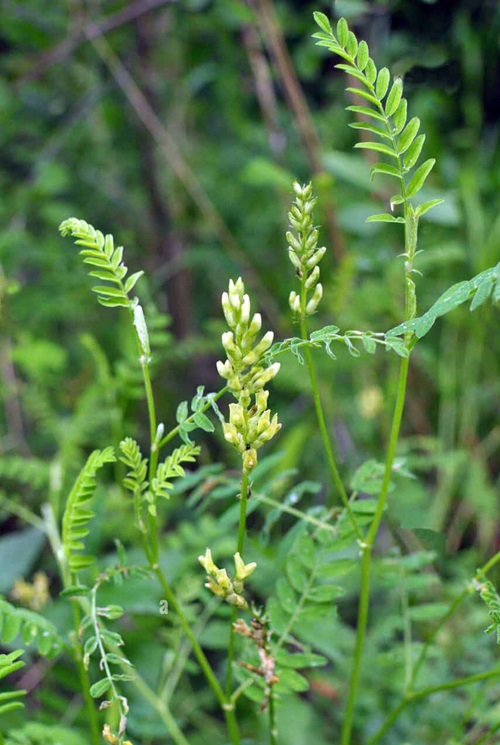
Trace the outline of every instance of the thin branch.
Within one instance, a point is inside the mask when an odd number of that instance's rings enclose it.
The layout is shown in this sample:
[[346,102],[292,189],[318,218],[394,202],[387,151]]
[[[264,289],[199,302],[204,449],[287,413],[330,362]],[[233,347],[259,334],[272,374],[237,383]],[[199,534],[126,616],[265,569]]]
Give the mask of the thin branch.
[[177,177],[181,181],[206,221],[212,225],[227,253],[234,262],[244,267],[249,285],[259,293],[261,303],[275,328],[281,328],[282,324],[276,302],[262,282],[255,270],[248,262],[245,252],[236,240],[191,167],[184,158],[170,133],[165,127],[130,74],[104,38],[90,39],[100,57],[106,65],[131,106],[159,147]]
[[30,71],[18,81],[22,83],[39,78],[52,66],[64,62],[73,52],[77,47],[89,40],[93,40],[138,18],[144,14],[168,4],[172,4],[178,0],[136,0],[127,5],[121,10],[99,21],[89,23],[79,28],[55,47],[36,58]]

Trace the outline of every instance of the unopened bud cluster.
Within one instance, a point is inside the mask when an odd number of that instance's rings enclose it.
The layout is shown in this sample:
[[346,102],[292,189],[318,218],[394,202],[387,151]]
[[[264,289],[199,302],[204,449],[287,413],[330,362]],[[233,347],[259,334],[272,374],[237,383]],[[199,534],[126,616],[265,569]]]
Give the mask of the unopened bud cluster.
[[280,367],[279,362],[266,366],[262,361],[264,355],[272,344],[274,335],[271,331],[264,334],[261,339],[257,340],[262,324],[261,316],[257,313],[252,316],[249,296],[245,292],[243,280],[239,278],[235,283],[230,279],[228,292],[223,293],[222,306],[225,318],[230,330],[222,335],[222,343],[227,355],[227,361],[217,361],[217,369],[221,377],[227,380],[227,385],[238,403],[230,404],[229,421],[224,423],[223,427],[225,439],[241,453],[245,470],[250,472],[257,462],[257,450],[277,433],[281,426],[278,422],[277,415],[271,418],[271,413],[267,406],[268,392],[264,390],[267,383],[275,377]]
[[207,547],[205,555],[198,556],[199,561],[207,573],[207,581],[205,585],[212,593],[222,598],[230,605],[243,609],[247,608],[248,604],[243,595],[245,580],[252,574],[256,567],[256,563],[252,562],[245,565],[238,551],[234,556],[235,570],[234,578],[230,578],[226,570],[218,568],[212,558],[211,550]]
[[296,316],[309,315],[315,312],[322,297],[323,289],[319,281],[320,275],[319,263],[326,252],[326,247],[317,247],[319,233],[313,222],[313,210],[317,200],[312,195],[312,183],[302,186],[298,182],[294,182],[293,187],[296,198],[288,214],[290,229],[286,234],[288,246],[289,257],[301,282],[301,293],[291,292],[289,298],[289,303],[292,311]]

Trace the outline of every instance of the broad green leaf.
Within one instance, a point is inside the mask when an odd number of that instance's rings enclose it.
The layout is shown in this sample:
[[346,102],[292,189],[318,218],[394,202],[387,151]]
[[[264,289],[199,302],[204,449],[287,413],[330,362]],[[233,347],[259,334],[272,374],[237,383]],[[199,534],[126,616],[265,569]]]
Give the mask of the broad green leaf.
[[337,37],[339,42],[342,47],[346,46],[349,36],[349,30],[347,22],[345,18],[340,18],[337,24]]
[[272,630],[277,634],[283,634],[287,628],[290,620],[290,614],[284,611],[281,605],[275,597],[271,597],[267,604],[267,610],[269,614]]
[[90,289],[94,292],[101,295],[110,297],[115,298],[125,298],[124,294],[122,290],[118,288],[106,286],[96,286]]
[[380,100],[382,100],[387,92],[391,78],[390,73],[386,66],[379,70],[377,77],[377,83],[375,87],[375,92]]
[[477,290],[472,300],[470,307],[470,311],[474,311],[478,307],[484,303],[490,295],[492,290],[494,286],[494,280],[492,276],[491,281],[486,281],[481,284]]
[[417,135],[420,125],[420,121],[418,117],[413,117],[402,132],[399,138],[397,144],[397,148],[400,155],[406,152],[414,140]]
[[365,149],[375,151],[389,156],[397,159],[397,155],[392,148],[382,143],[372,142],[359,142],[354,145],[355,148],[360,149]]
[[118,246],[115,250],[111,258],[111,266],[112,264],[114,270],[116,270],[122,261],[123,255],[123,250],[124,250],[122,246]]
[[90,694],[92,698],[98,698],[102,696],[107,692],[110,687],[111,683],[107,678],[104,678],[99,681],[93,684],[90,688]]
[[377,99],[372,95],[363,89],[357,88],[347,87],[346,91],[359,96],[363,98],[371,103],[376,106],[378,105]]
[[403,129],[405,125],[407,118],[407,101],[404,97],[400,101],[397,109],[393,116],[393,120],[394,128],[393,130],[394,134],[399,134]]
[[292,554],[288,556],[286,564],[286,572],[291,584],[293,588],[299,592],[303,591],[307,585],[309,580],[309,576],[302,563],[296,555]]
[[215,429],[213,424],[207,416],[202,412],[196,412],[193,417],[193,422],[201,429],[206,432],[214,432]]
[[352,105],[345,108],[347,111],[351,111],[374,119],[381,122],[386,122],[385,117],[377,111],[363,106]]
[[309,682],[306,678],[290,668],[286,668],[284,669],[280,669],[278,686],[296,692],[306,692],[309,688]]
[[360,123],[357,122],[353,123],[348,124],[351,128],[368,131],[384,139],[391,140],[391,136],[383,129],[367,123],[362,122]]
[[352,31],[348,31],[348,38],[346,44],[346,50],[353,58],[356,57],[358,47],[358,43],[357,39],[355,35]]
[[415,213],[416,217],[420,217],[426,214],[429,210],[438,205],[443,203],[445,201],[442,199],[436,199],[424,203],[420,205],[416,208]]
[[3,616],[3,623],[0,617],[0,638],[4,644],[9,644],[17,637],[21,629],[21,618],[16,615],[11,615],[9,616]]
[[84,655],[88,656],[90,657],[94,652],[97,648],[98,644],[98,639],[94,636],[90,636],[86,641],[84,645]]
[[449,605],[446,603],[439,603],[435,602],[409,608],[409,613],[412,620],[416,622],[420,622],[435,621],[441,618],[449,609]]
[[366,79],[364,73],[360,72],[354,66],[346,65],[341,63],[335,65],[335,68],[343,70],[345,73],[354,77],[366,85]]
[[296,609],[298,600],[297,596],[287,580],[283,577],[278,580],[276,587],[277,598],[282,608],[289,614],[293,614]]
[[398,168],[392,165],[384,163],[378,163],[370,169],[371,178],[378,173],[394,177],[400,180],[402,178]]
[[364,347],[367,352],[371,354],[375,353],[376,349],[376,343],[372,337],[363,334],[362,338],[362,342]]
[[369,50],[366,42],[363,40],[359,42],[357,54],[357,63],[360,70],[364,70],[368,62],[369,56]]
[[130,307],[130,303],[128,299],[124,298],[98,297],[97,300],[99,304],[105,307]]
[[408,198],[412,198],[420,191],[435,163],[435,159],[431,158],[424,162],[414,173],[407,186],[406,194]]
[[95,271],[89,272],[89,276],[95,277],[104,280],[118,284],[120,283],[120,280],[112,273],[108,271],[103,271],[97,270]]
[[313,14],[314,19],[318,26],[327,34],[332,35],[332,29],[329,21],[327,17],[324,13],[317,11],[316,10]]
[[356,564],[350,559],[338,559],[334,560],[331,560],[326,563],[319,566],[315,573],[315,578],[320,579],[329,579],[342,576],[354,570]]
[[411,169],[417,162],[423,147],[426,137],[423,133],[422,135],[417,136],[408,149],[404,156],[403,163],[406,169]]
[[330,584],[325,585],[318,585],[312,588],[307,594],[307,598],[310,602],[319,603],[330,603],[344,593],[343,589]]
[[402,80],[398,77],[394,82],[388,95],[385,106],[385,112],[387,116],[392,116],[396,111],[398,107],[401,100],[402,92]]
[[377,69],[374,62],[373,62],[372,58],[369,58],[366,66],[364,71],[367,78],[369,82],[373,85],[375,82],[377,75]]
[[136,272],[128,277],[126,281],[124,289],[127,294],[132,290],[137,282],[144,274],[143,270]]
[[293,653],[281,648],[280,649],[277,654],[276,658],[278,665],[290,668],[300,669],[304,668],[324,666],[328,663],[327,659],[321,655],[307,652],[299,652]]

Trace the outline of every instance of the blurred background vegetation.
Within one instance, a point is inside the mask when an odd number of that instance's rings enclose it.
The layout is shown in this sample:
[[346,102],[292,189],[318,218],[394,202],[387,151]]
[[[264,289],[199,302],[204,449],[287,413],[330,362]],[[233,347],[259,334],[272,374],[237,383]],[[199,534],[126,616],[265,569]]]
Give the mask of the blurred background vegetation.
[[[313,180],[319,200],[318,219],[328,251],[322,266],[325,295],[315,324],[384,331],[398,324],[402,316],[402,237],[395,226],[364,222],[390,198],[385,181],[369,179],[370,154],[355,152],[344,77],[311,39],[313,10],[347,18],[359,37],[367,40],[376,63],[403,77],[411,112],[422,120],[426,156],[438,159],[424,196],[446,198],[421,227],[418,288],[422,312],[452,283],[469,278],[498,262],[500,239],[498,94],[500,13],[495,0],[348,0],[335,2],[287,0],[124,0],[55,2],[3,0],[0,31],[0,377],[0,480],[4,502],[4,535],[0,543],[1,592],[9,593],[17,577],[29,577],[34,565],[53,573],[43,542],[23,526],[19,504],[38,512],[48,493],[57,510],[89,449],[117,443],[128,433],[146,438],[147,424],[127,317],[97,306],[77,253],[57,235],[58,223],[72,215],[87,220],[125,245],[129,271],[147,270],[138,288],[154,330],[156,388],[161,420],[173,427],[178,402],[193,396],[198,385],[218,390],[215,362],[220,357],[220,296],[230,277],[244,276],[253,300],[279,338],[296,334],[286,301],[294,283],[284,241],[292,179]],[[417,478],[399,484],[389,517],[406,542],[417,534],[440,554],[441,570],[454,583],[499,547],[498,496],[499,430],[498,329],[490,304],[473,313],[461,308],[440,321],[414,352],[401,453]],[[346,481],[367,457],[380,457],[386,440],[395,370],[390,354],[359,360],[340,349],[336,363],[318,355],[324,396]],[[273,386],[273,402],[285,427],[263,473],[275,498],[284,499],[296,476],[325,483],[326,471],[305,374],[291,358]],[[119,492],[110,490],[100,508],[107,517],[93,538],[98,551],[111,551],[114,534],[127,540],[127,506]],[[204,443],[201,464],[217,483],[216,461],[237,465],[219,433]],[[192,562],[215,527],[205,515],[205,528],[184,537],[193,557],[178,558],[180,574],[200,577]],[[202,492],[187,507],[181,494],[169,523],[189,533],[189,521],[209,510]],[[60,673],[37,697],[49,720],[68,681]],[[475,641],[456,639],[455,657],[483,644],[484,614],[467,622]],[[343,689],[336,670],[316,693],[323,707]],[[356,600],[354,583],[343,612],[347,636]],[[145,660],[155,656],[155,645],[134,639]],[[304,490],[293,496],[308,505],[325,497]],[[366,691],[365,711],[376,708],[376,693]],[[299,728],[286,734],[286,743],[302,742]],[[218,646],[217,628],[206,639]],[[225,509],[231,503],[222,501],[211,512]],[[183,716],[197,718],[187,706]]]

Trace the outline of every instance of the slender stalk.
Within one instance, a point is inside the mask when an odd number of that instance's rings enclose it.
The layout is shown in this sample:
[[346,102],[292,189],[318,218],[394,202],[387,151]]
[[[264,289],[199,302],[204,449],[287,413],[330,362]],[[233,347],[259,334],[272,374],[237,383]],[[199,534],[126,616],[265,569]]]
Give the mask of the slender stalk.
[[233,745],[239,745],[240,741],[239,731],[234,712],[234,706],[225,695],[220,684],[215,675],[178,602],[161,568],[157,564],[151,566],[164,592],[170,608],[172,608],[178,619],[182,629],[190,643],[194,653],[203,672],[208,682],[220,704],[225,716],[228,729]]
[[[242,475],[240,501],[240,507],[239,524],[237,546],[237,552],[242,556],[244,542],[246,531],[246,517],[248,496],[249,484],[249,473],[243,468]],[[234,626],[237,616],[237,608],[233,607],[231,614],[230,634],[228,648],[227,668],[226,679],[226,696],[229,698],[231,694],[233,682],[232,677],[232,670],[234,658],[235,637]]]
[[382,518],[387,499],[404,406],[409,362],[409,358],[405,357],[401,361],[396,401],[394,410],[383,482],[375,514],[366,538],[362,545],[361,576],[361,584],[353,667],[351,677],[347,704],[341,738],[341,745],[350,745],[354,710],[361,669],[362,655],[367,626],[370,592],[371,549]]
[[[233,745],[239,745],[240,739],[238,727],[234,713],[234,706],[226,697],[210,665],[161,568],[158,562],[158,527],[156,515],[148,514],[148,531],[143,536],[143,546],[151,568],[159,580],[170,608],[173,609],[186,636],[189,641],[200,666],[208,682],[220,704],[225,716],[227,726]],[[141,354],[141,364],[147,403],[150,427],[150,442],[149,479],[152,480],[156,474],[158,463],[158,455],[160,443],[156,442],[157,424],[156,410],[148,363]],[[140,347],[140,340],[137,334],[137,340]]]
[[273,686],[270,686],[269,691],[269,699],[268,703],[269,715],[269,723],[270,745],[277,745],[277,732],[275,716],[275,701],[274,697]]
[[[316,375],[309,346],[304,346],[304,353],[312,390],[313,399],[319,428],[323,445],[326,455],[333,482],[340,496],[342,502],[346,510],[358,539],[361,540],[363,536],[352,511],[349,500],[337,467],[336,462],[325,419],[316,376]],[[307,328],[305,317],[306,293],[304,282],[302,282],[301,293],[301,316],[300,325],[301,337],[304,341],[308,340]]]
[[440,691],[449,690],[469,685],[478,682],[500,676],[500,667],[496,669],[457,679],[433,686],[430,686],[407,695],[391,713],[377,732],[369,740],[367,745],[374,745],[388,730],[407,706]]

